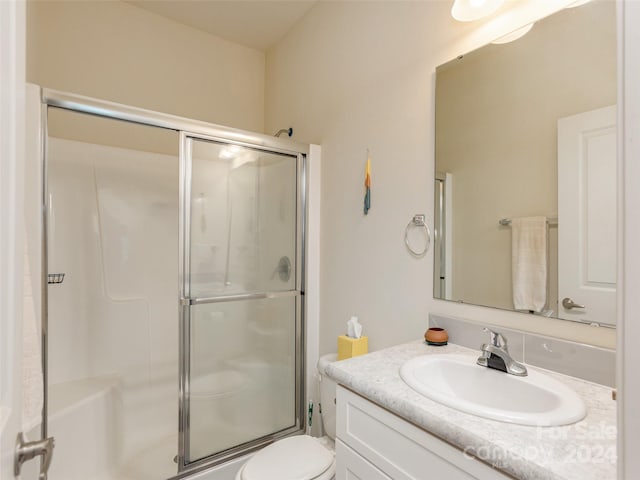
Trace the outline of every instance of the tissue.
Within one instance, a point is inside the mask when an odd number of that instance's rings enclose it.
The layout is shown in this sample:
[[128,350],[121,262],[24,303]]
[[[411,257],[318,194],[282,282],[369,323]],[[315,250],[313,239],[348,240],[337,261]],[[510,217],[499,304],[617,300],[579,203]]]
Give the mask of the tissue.
[[347,323],[347,337],[358,339],[362,336],[362,325],[358,322],[358,318],[353,315]]
[[357,317],[353,316],[347,323],[347,335],[342,335],[338,337],[338,360],[341,360],[368,353],[368,339],[366,336],[362,336],[362,326],[358,321]]

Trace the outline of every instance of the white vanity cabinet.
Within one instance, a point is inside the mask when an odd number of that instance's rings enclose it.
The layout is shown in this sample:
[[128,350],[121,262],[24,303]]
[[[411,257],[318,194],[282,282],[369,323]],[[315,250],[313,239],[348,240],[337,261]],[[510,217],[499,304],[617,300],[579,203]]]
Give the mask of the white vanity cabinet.
[[337,398],[336,480],[445,480],[468,480],[472,479],[491,480],[500,480],[513,478],[466,454],[462,451],[343,387],[338,386]]

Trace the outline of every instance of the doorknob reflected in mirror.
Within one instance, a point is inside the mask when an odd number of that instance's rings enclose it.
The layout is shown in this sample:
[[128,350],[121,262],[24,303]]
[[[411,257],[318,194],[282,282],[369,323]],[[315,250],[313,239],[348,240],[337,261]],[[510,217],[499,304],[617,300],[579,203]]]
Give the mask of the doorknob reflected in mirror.
[[574,302],[571,298],[567,297],[565,297],[562,301],[562,306],[566,309],[570,310],[574,308],[578,308],[583,309],[585,308],[585,305],[578,304]]

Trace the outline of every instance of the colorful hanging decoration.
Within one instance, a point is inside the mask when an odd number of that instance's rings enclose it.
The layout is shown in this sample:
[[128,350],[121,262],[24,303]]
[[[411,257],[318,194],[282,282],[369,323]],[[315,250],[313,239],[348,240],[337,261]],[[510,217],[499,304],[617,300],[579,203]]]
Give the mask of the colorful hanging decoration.
[[365,173],[365,179],[364,184],[365,188],[364,207],[364,214],[367,215],[369,210],[371,206],[371,193],[370,162],[370,154],[368,149],[367,152],[367,159]]

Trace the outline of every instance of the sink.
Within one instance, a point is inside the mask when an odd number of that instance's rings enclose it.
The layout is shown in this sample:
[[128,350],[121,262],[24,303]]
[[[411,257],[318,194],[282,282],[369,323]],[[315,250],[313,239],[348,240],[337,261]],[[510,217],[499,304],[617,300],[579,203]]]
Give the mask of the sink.
[[477,365],[477,356],[451,354],[418,356],[404,363],[400,370],[400,376],[411,388],[428,398],[455,409],[489,419],[516,424],[538,426],[558,426],[574,423],[586,417],[586,407],[583,401],[571,388],[549,376],[529,368],[529,375],[520,377]]

